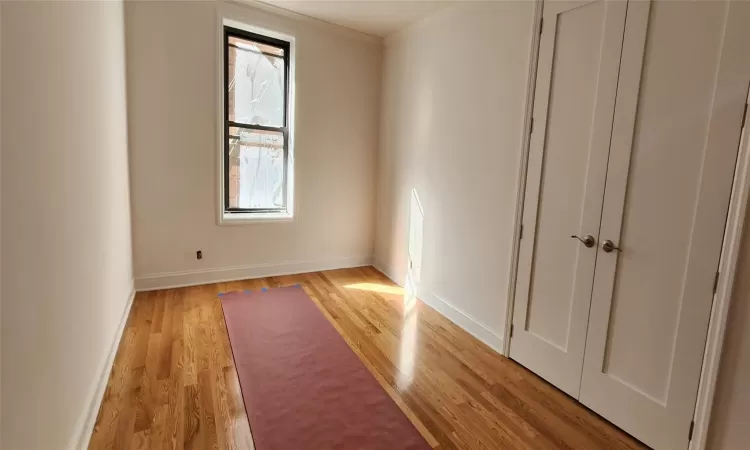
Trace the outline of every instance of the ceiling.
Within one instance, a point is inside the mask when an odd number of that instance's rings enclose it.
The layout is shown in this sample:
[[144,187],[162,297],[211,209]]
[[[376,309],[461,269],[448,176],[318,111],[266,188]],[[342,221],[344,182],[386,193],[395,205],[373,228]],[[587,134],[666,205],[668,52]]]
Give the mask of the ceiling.
[[265,3],[314,18],[339,25],[374,36],[385,37],[451,4],[454,1],[412,0],[387,0],[383,1],[359,0],[260,0]]

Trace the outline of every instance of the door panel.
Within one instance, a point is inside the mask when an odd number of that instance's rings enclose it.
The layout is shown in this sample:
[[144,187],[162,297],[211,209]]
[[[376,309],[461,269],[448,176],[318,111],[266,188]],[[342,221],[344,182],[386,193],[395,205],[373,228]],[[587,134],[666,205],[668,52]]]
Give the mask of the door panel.
[[520,244],[519,265],[510,356],[572,396],[578,396],[596,252],[596,248],[587,248],[570,235],[596,235],[599,226],[609,143],[627,6],[625,1],[601,1],[583,2],[545,2],[543,14],[544,26],[541,38],[534,108],[534,132],[531,139],[523,224],[527,232]]
[[[652,447],[663,449],[688,447],[688,431],[693,414],[713,293],[713,283],[718,264],[739,136],[739,117],[745,94],[724,98],[720,105],[715,100],[725,85],[717,85],[720,58],[741,58],[742,51],[723,47],[728,7],[726,2],[654,2],[651,9],[643,69],[627,61],[641,59],[643,51],[630,54],[628,39],[639,39],[639,34],[627,31],[608,168],[600,234],[601,241],[610,239],[623,250],[606,253],[600,250],[597,258],[580,398],[581,402]],[[711,131],[727,107],[737,109],[736,137]],[[734,82],[740,89],[748,81],[733,74]]]

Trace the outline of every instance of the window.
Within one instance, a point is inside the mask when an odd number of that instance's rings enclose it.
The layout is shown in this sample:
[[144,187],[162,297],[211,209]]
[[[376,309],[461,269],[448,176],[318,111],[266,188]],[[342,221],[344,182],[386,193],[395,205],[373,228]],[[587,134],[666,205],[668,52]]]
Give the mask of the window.
[[224,30],[224,89],[223,218],[278,218],[291,217],[289,105],[290,42],[226,26]]

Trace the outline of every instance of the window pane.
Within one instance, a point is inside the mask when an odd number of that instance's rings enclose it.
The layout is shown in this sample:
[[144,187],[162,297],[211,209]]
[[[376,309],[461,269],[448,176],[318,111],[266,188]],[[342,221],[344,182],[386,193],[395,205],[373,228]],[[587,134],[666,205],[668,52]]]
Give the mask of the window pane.
[[229,208],[267,209],[280,209],[285,207],[284,186],[284,135],[280,132],[272,131],[252,130],[230,127],[229,136]]
[[279,48],[236,37],[229,37],[228,60],[228,102],[229,120],[240,123],[280,127],[284,126],[284,90],[285,84],[284,79],[286,71],[284,59],[284,50]]

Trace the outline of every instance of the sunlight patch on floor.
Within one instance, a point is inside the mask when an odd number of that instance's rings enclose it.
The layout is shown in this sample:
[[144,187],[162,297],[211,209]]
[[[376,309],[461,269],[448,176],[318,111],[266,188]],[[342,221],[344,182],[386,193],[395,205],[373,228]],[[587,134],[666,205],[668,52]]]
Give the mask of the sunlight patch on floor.
[[389,294],[400,295],[404,295],[404,289],[401,287],[375,283],[358,283],[354,284],[346,285],[343,287],[350,289],[354,289],[375,292]]

